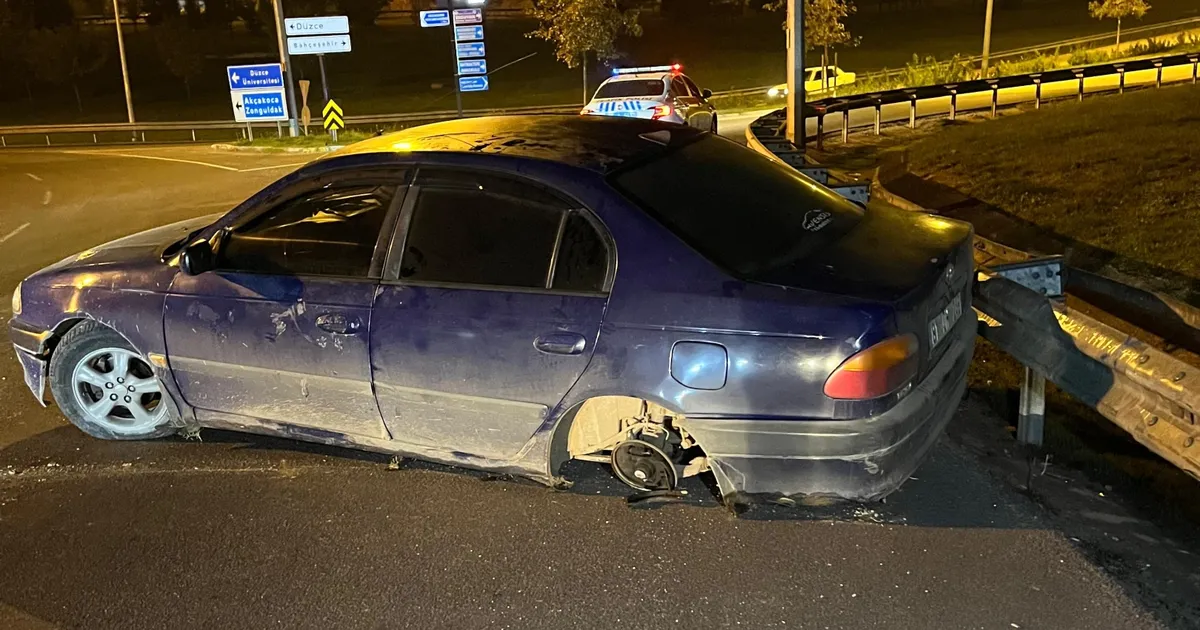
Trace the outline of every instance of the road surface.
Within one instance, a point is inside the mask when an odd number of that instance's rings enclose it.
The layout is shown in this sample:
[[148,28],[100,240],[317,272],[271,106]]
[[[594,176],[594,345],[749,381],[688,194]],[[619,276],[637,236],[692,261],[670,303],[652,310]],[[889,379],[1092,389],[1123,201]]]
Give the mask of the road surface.
[[[206,430],[202,442],[106,443],[86,437],[50,409],[39,408],[25,389],[15,359],[0,362],[0,626],[4,628],[544,628],[1159,628],[1142,604],[1103,573],[1026,498],[996,481],[962,447],[944,439],[911,481],[885,504],[814,509],[757,508],[737,519],[718,505],[706,485],[693,478],[686,503],[641,510],[626,506],[624,490],[600,464],[578,464],[576,488],[561,493],[530,484],[410,462],[390,471],[385,457]],[[156,225],[224,210],[297,165],[295,156],[232,154],[192,147],[0,152],[0,287],[9,290],[26,274],[91,245]],[[985,423],[980,406],[967,403],[955,423]],[[8,299],[0,301],[0,318],[8,318]]]

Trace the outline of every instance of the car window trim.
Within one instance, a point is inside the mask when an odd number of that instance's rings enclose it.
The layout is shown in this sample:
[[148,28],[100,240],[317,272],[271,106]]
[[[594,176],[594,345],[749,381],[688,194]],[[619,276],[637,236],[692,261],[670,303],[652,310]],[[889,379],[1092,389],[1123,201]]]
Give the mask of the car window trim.
[[235,222],[221,227],[215,235],[214,250],[216,263],[221,263],[221,250],[228,235],[234,230],[251,222],[284,204],[290,203],[305,195],[328,188],[370,185],[382,188],[390,188],[392,197],[377,236],[367,274],[363,277],[326,274],[285,274],[217,267],[212,271],[251,274],[269,276],[291,276],[299,278],[354,278],[374,282],[382,277],[384,258],[380,250],[385,234],[390,237],[395,228],[399,207],[407,197],[408,182],[414,169],[405,167],[405,173],[400,176],[393,172],[378,180],[367,174],[355,174],[350,177],[325,181],[323,176],[297,182],[266,203],[243,214]]
[[[486,290],[528,292],[558,295],[610,295],[615,280],[617,263],[617,249],[611,233],[596,214],[572,196],[532,178],[519,174],[483,167],[466,167],[418,164],[413,169],[404,202],[398,213],[392,237],[385,253],[385,260],[380,279],[380,284],[395,285],[430,286],[440,288],[461,288],[471,290]],[[444,170],[493,176],[536,187],[566,203],[552,259],[556,263],[560,243],[567,218],[576,213],[585,218],[599,237],[605,249],[606,265],[605,276],[600,292],[555,290],[551,288],[518,287],[506,285],[492,285],[404,280],[399,277],[403,257],[416,204],[422,189],[420,174],[422,168],[433,170]],[[435,185],[429,188],[455,189],[450,186]],[[555,265],[551,264],[549,273],[553,274]]]

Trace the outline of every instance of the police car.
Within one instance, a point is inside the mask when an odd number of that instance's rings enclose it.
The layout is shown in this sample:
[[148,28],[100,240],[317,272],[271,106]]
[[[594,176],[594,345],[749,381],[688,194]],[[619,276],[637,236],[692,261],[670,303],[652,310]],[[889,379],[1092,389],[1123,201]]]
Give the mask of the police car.
[[581,111],[581,115],[593,115],[652,119],[684,124],[716,133],[718,128],[717,111],[708,100],[712,95],[712,91],[699,89],[693,81],[681,72],[681,64],[670,65],[613,69],[613,75],[602,83],[592,99]]

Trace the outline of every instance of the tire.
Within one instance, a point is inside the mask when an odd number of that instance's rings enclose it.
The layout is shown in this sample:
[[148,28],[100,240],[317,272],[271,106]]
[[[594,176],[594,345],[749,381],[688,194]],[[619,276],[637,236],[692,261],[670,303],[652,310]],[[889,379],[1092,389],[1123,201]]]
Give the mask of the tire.
[[714,135],[718,135],[718,120],[716,115],[713,115],[711,122],[711,127],[710,132]]
[[118,333],[94,321],[87,321],[74,326],[61,339],[50,360],[49,377],[51,390],[58,406],[67,419],[84,432],[96,438],[111,440],[134,440],[159,438],[175,433],[174,420],[177,416],[169,394],[156,377],[148,362]]

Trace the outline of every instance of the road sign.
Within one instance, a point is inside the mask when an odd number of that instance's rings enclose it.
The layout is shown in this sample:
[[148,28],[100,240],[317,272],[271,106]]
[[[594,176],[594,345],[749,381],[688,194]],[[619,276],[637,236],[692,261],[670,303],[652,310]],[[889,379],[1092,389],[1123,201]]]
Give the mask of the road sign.
[[243,91],[231,92],[231,98],[236,122],[254,122],[285,121],[289,119],[286,103],[286,96],[283,89],[247,92]]
[[464,59],[457,62],[459,75],[476,75],[487,74],[487,64],[485,59]]
[[462,76],[458,78],[459,84],[459,90],[463,92],[470,92],[487,91],[489,87],[489,80],[487,76]]
[[455,26],[461,25],[478,24],[483,23],[482,10],[477,8],[469,9],[457,9],[453,11],[453,22]]
[[450,12],[447,10],[420,11],[420,27],[440,27],[450,25]]
[[266,64],[231,66],[227,66],[227,77],[231,91],[250,90],[269,88],[283,88],[284,84],[281,65],[277,64]]
[[348,34],[336,35],[293,37],[286,38],[289,55],[305,55],[339,53],[351,52],[351,40]]
[[324,16],[320,17],[288,18],[285,21],[285,34],[290,37],[295,36],[305,36],[346,34],[350,33],[348,18],[344,16]]
[[339,105],[333,100],[329,100],[323,109],[324,128],[328,130],[345,129],[345,124],[343,118],[343,111]]
[[458,59],[480,58],[485,57],[485,46],[483,42],[468,42],[464,43],[456,43],[456,55]]
[[484,30],[482,25],[470,25],[468,26],[458,26],[454,27],[455,41],[476,41],[484,39]]

